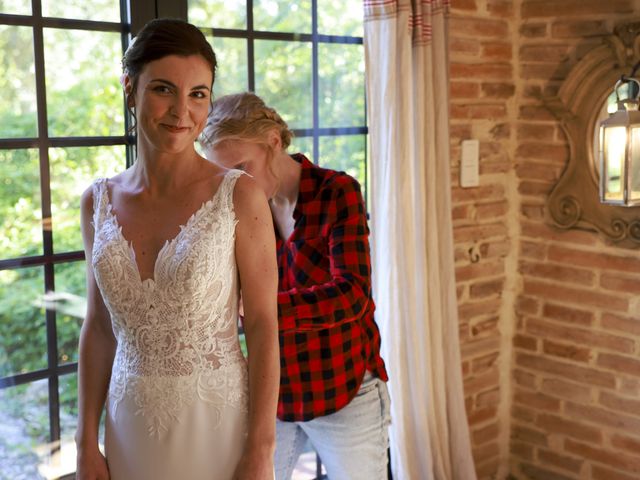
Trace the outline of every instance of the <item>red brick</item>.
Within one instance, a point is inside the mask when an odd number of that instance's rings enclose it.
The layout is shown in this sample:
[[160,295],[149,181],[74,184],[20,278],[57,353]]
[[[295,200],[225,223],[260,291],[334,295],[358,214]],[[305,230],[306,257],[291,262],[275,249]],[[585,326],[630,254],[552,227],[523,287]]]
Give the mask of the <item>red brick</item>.
[[564,445],[566,451],[580,456],[586,459],[601,463],[636,474],[640,474],[640,457],[632,457],[622,454],[618,451],[607,450],[600,447],[594,447],[580,443],[570,439],[566,439]]
[[516,389],[514,397],[514,402],[518,404],[523,404],[535,409],[553,412],[558,412],[560,409],[560,400],[542,393],[530,392],[519,389]]
[[526,463],[522,463],[520,467],[522,471],[526,476],[527,480],[573,480],[572,478],[556,472],[541,467]]
[[517,128],[517,139],[523,141],[529,140],[544,141],[549,142],[555,137],[556,126],[544,124],[520,123]]
[[464,391],[466,395],[472,395],[482,391],[495,388],[499,382],[499,372],[497,368],[494,369],[484,374],[467,378],[464,381]]
[[474,410],[468,413],[467,417],[469,425],[473,426],[487,421],[488,420],[495,419],[497,415],[497,406],[491,406],[483,408]]
[[499,260],[495,260],[493,261],[481,261],[456,268],[455,272],[456,280],[460,282],[489,277],[493,277],[504,274],[504,262]]
[[563,265],[555,264],[520,261],[519,270],[524,276],[540,277],[540,278],[588,286],[593,285],[595,276],[594,272],[589,270],[575,268]]
[[[619,432],[623,431],[636,435],[640,429],[640,418],[624,415],[619,412],[614,412],[597,407],[581,405],[570,402],[565,402],[565,414],[574,420],[591,422],[606,426],[615,429]],[[637,460],[640,461],[640,456]]]
[[452,0],[451,3],[451,8],[454,10],[475,10],[477,9],[476,0]]
[[494,125],[489,132],[493,139],[499,140],[504,139],[509,139],[511,134],[511,128],[509,123],[499,123]]
[[499,335],[494,337],[475,338],[461,344],[461,355],[463,359],[475,358],[480,355],[484,355],[493,352],[499,352],[500,348],[500,339]]
[[473,39],[465,38],[461,38],[453,35],[450,39],[450,51],[453,59],[457,58],[458,55],[463,56],[469,56],[478,57],[480,54],[480,44],[477,40]]
[[611,443],[613,447],[620,448],[628,451],[636,455],[640,454],[640,440],[637,438],[633,438],[617,434],[613,434],[611,438]]
[[549,378],[545,378],[542,382],[541,391],[553,396],[559,397],[579,402],[588,403],[590,402],[591,398],[590,388],[586,386],[582,386],[577,384],[559,379]]
[[549,260],[572,264],[586,268],[620,271],[627,272],[636,273],[640,271],[640,258],[636,255],[616,255],[599,252],[589,251],[581,249],[559,246],[551,246],[549,250]]
[[604,289],[633,294],[640,294],[640,276],[630,277],[632,276],[625,276],[614,274],[602,273],[600,280],[600,284]]
[[500,392],[499,388],[490,390],[484,391],[476,395],[476,404],[475,402],[477,408],[484,408],[489,406],[493,406],[497,407],[500,402]]
[[500,430],[500,426],[498,422],[495,422],[472,432],[472,439],[475,444],[480,444],[488,442],[497,439]]
[[534,448],[530,445],[522,442],[512,441],[510,445],[510,452],[514,455],[527,460],[533,460],[533,456]]
[[507,113],[507,109],[505,104],[477,104],[475,105],[470,105],[470,115],[471,119],[480,119],[491,120],[500,119],[506,117]]
[[512,440],[521,441],[541,446],[547,446],[547,437],[546,433],[527,427],[516,425],[512,427],[511,436]]
[[470,296],[473,299],[491,297],[500,297],[504,289],[504,279],[497,279],[493,280],[481,282],[477,282],[471,285],[469,290]]
[[579,473],[584,461],[581,459],[559,454],[555,452],[540,448],[538,451],[538,459],[543,465],[547,464],[555,466],[574,473]]
[[479,97],[480,87],[481,86],[477,83],[460,81],[450,82],[450,93],[453,98],[475,98]]
[[495,478],[501,463],[499,458],[497,457],[493,459],[486,462],[476,462],[475,467],[476,473],[478,480],[491,480]]
[[527,80],[541,80],[545,81],[556,80],[562,80],[567,77],[571,65],[567,62],[559,64],[555,63],[522,63],[520,66],[520,78]]
[[532,335],[550,339],[559,339],[572,342],[582,346],[603,348],[621,352],[632,353],[635,349],[635,343],[633,340],[623,337],[596,331],[589,329],[578,328],[544,320],[532,318],[527,318],[526,323],[526,332]]
[[529,38],[538,38],[545,37],[547,33],[547,23],[522,23],[519,32],[522,37]]
[[501,200],[505,197],[504,186],[497,184],[490,184],[488,185],[481,185],[472,189],[452,188],[452,200],[454,204],[466,202],[472,202],[496,200]]
[[518,369],[514,369],[513,373],[513,377],[517,385],[527,388],[532,389],[536,388],[536,376],[532,374]]
[[521,205],[521,214],[525,219],[542,221],[545,217],[545,209],[544,205],[527,204],[523,202]]
[[453,14],[450,18],[450,29],[456,33],[474,37],[497,38],[502,39],[507,36],[509,29],[509,23],[503,20],[496,20],[484,18],[470,17],[465,17]]
[[492,353],[473,359],[472,364],[472,369],[475,374],[483,373],[491,369],[496,366],[499,356],[499,352],[492,352]]
[[[608,392],[600,392],[599,403],[604,406],[615,411],[628,413],[636,416],[640,416],[640,400],[621,397]],[[637,453],[640,453],[639,449]]]
[[535,105],[526,105],[520,106],[519,113],[519,119],[523,120],[540,121],[555,121],[556,117],[552,114],[550,110],[543,106]]
[[545,303],[542,311],[542,315],[547,318],[581,326],[589,326],[593,324],[595,315],[592,311],[587,311],[567,306],[559,305],[551,303]]
[[510,63],[493,63],[487,62],[479,64],[478,63],[474,64],[452,62],[450,66],[451,79],[467,79],[471,78],[483,80],[495,79],[502,80],[511,80],[512,76],[512,67]]
[[509,17],[513,16],[513,2],[510,0],[487,0],[487,10],[492,16]]
[[601,444],[603,440],[603,436],[601,430],[596,427],[590,426],[580,422],[570,420],[562,416],[545,413],[542,413],[537,416],[536,425],[545,431],[550,433],[563,435],[584,441],[596,444]]
[[529,142],[522,142],[517,146],[516,155],[519,158],[543,160],[546,163],[564,163],[568,159],[569,153],[568,145],[545,144],[537,142],[533,143]]
[[481,48],[481,55],[484,59],[489,60],[497,60],[510,61],[513,53],[511,44],[506,42],[483,42]]
[[630,300],[610,294],[601,293],[600,291],[569,287],[525,278],[523,292],[528,295],[533,296],[540,296],[549,300],[561,301],[565,303],[572,303],[584,306],[589,306],[603,308],[610,310],[627,312]]
[[535,411],[520,405],[512,404],[511,410],[512,418],[515,420],[519,420],[523,422],[530,423],[534,423],[536,418],[536,413]]
[[507,201],[499,201],[501,202],[496,202],[476,205],[476,218],[479,220],[486,220],[495,219],[503,216],[507,213],[508,209],[508,205]]
[[575,38],[582,39],[588,36],[602,36],[608,34],[609,32],[605,21],[599,20],[586,20],[582,21],[558,21],[553,23],[551,27],[552,37],[559,38]]
[[493,458],[496,458],[499,454],[499,447],[497,442],[492,442],[473,448],[472,451],[475,462],[481,463]]
[[499,319],[497,316],[493,316],[483,319],[475,319],[470,322],[471,334],[473,338],[491,336],[495,335],[499,335],[498,327],[498,323]]
[[545,62],[558,63],[567,59],[568,47],[566,44],[561,45],[544,43],[540,44],[526,44],[521,46],[519,52],[519,57],[521,61]]
[[640,376],[640,359],[613,354],[601,353],[598,356],[597,362],[598,366],[608,368],[614,370],[620,374],[626,374],[636,376]]
[[521,181],[518,188],[518,192],[524,195],[546,195],[550,192],[553,187],[552,182]]
[[449,128],[449,134],[451,138],[455,143],[459,143],[461,141],[466,139],[470,139],[472,135],[472,130],[471,126],[467,124],[461,125],[452,124]]
[[591,358],[592,354],[590,349],[553,341],[549,340],[543,340],[543,352],[549,355],[564,358],[575,361],[588,363]]
[[560,167],[550,167],[547,163],[532,161],[531,160],[526,162],[517,164],[515,170],[518,177],[522,179],[541,181],[547,183],[551,181],[555,181],[560,175]]
[[481,88],[483,96],[491,98],[502,99],[506,99],[510,98],[514,95],[515,91],[515,86],[510,83],[500,83],[492,82],[490,83],[482,83]]
[[640,319],[633,318],[614,315],[603,311],[601,323],[604,328],[621,331],[622,332],[633,335],[640,335]]
[[591,467],[591,474],[593,480],[638,480],[638,476],[632,476],[600,466],[594,464]]
[[520,245],[520,256],[525,258],[529,258],[537,260],[541,260],[546,258],[546,252],[548,247],[546,245],[539,243],[525,240],[521,240]]
[[579,15],[587,16],[602,15],[610,15],[614,12],[618,14],[629,13],[633,13],[633,4],[631,0],[608,0],[603,2],[602,0],[564,0],[560,1],[554,0],[526,0],[522,2],[521,11],[521,15],[523,19],[534,17],[547,18],[551,17],[555,18],[572,17]]
[[525,313],[533,315],[537,314],[539,311],[539,303],[537,299],[530,297],[526,297],[521,295],[517,298],[516,303],[516,312],[521,313]]
[[[521,223],[521,234],[526,237],[532,237],[538,240],[550,240],[558,242],[570,244],[572,248],[577,244],[586,246],[595,244],[597,239],[596,234],[592,232],[573,229],[566,230],[553,228],[544,224],[522,220]],[[573,265],[580,266],[584,266],[580,263],[573,262]]]
[[537,351],[537,338],[529,336],[520,334],[514,335],[513,346],[524,350],[528,350],[533,352]]
[[543,356],[528,354],[519,351],[516,355],[516,365],[522,367],[563,377],[576,382],[593,386],[598,386],[610,388],[614,388],[616,384],[616,378],[613,374],[589,368],[566,363],[547,358]]
[[455,227],[453,233],[455,242],[459,243],[467,241],[472,241],[474,242],[494,237],[505,237],[507,234],[507,227],[502,223],[493,223],[489,224],[475,225],[469,226]]

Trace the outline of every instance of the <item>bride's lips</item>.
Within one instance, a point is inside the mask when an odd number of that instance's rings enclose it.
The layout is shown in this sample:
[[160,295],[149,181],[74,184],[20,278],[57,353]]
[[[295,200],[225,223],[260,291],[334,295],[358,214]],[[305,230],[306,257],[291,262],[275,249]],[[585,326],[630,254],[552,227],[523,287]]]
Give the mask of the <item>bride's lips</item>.
[[161,124],[163,128],[167,130],[172,133],[179,133],[187,131],[191,128],[187,127],[179,127],[166,124]]

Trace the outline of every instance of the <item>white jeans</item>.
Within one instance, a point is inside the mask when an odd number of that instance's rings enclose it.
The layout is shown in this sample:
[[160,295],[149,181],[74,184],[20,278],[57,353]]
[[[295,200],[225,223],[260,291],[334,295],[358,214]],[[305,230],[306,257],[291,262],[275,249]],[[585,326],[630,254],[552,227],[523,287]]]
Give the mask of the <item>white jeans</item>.
[[390,422],[389,405],[389,397],[386,383],[367,372],[358,392],[349,404],[337,412],[305,422],[284,422],[277,420],[276,427],[277,438],[275,458],[276,480],[289,480],[308,437],[319,456],[327,471],[329,480],[387,480],[387,470],[388,426]]

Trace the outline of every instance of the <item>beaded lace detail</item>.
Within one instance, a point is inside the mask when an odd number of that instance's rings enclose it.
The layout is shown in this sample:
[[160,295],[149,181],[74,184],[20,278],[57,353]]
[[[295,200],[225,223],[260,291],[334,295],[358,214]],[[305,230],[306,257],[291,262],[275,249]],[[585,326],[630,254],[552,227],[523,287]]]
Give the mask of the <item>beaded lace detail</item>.
[[238,278],[235,260],[235,216],[232,197],[235,182],[242,172],[230,169],[211,199],[203,204],[180,229],[176,237],[165,243],[156,260],[153,278],[142,281],[138,269],[133,248],[125,238],[109,200],[106,178],[94,182],[94,224],[95,232],[92,262],[96,280],[111,316],[117,346],[109,389],[108,407],[114,414],[125,395],[131,395],[137,408],[136,414],[145,416],[149,434],[158,437],[179,419],[180,412],[198,397],[216,409],[218,416],[226,405],[246,411],[248,402],[248,382],[246,361],[240,349],[237,333],[238,303]]

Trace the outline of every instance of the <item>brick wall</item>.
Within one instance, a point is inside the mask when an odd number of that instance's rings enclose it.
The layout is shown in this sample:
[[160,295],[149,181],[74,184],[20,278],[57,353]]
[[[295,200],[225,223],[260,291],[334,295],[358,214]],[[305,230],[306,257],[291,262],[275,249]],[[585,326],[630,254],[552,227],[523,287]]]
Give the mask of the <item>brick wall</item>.
[[[623,249],[608,244],[592,232],[556,230],[544,222],[545,199],[568,160],[568,145],[556,120],[540,105],[536,95],[555,93],[572,66],[620,22],[640,17],[640,0],[453,0],[450,24],[451,124],[455,248],[465,391],[475,459],[479,478],[558,479],[626,480],[640,477],[640,251]],[[466,189],[458,188],[459,144],[466,138],[480,139],[480,187]]]

